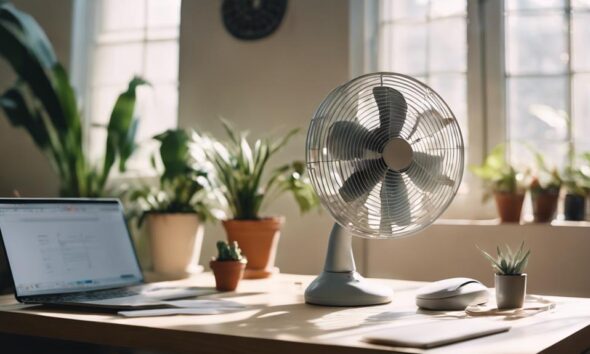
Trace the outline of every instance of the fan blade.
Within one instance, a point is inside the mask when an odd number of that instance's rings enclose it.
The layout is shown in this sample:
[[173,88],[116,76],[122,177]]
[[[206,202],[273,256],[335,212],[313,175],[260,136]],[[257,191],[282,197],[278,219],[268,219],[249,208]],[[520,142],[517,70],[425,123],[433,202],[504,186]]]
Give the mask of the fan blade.
[[380,196],[381,200],[381,212],[380,231],[383,235],[387,235],[391,233],[391,227],[393,223],[399,226],[408,226],[411,222],[411,215],[410,206],[405,183],[401,174],[394,171],[389,170],[386,174],[382,184]]
[[416,184],[420,189],[425,190],[430,186],[428,182],[433,179],[437,184],[441,184],[451,186],[455,183],[451,178],[443,174],[442,173],[442,166],[443,156],[432,155],[421,152],[414,152],[413,160],[414,158],[413,168],[408,169],[408,175],[414,184]]
[[327,146],[330,153],[335,159],[351,160],[357,158],[362,158],[367,148],[368,140],[370,133],[367,129],[358,123],[347,121],[340,121],[333,124],[330,129],[327,141]]
[[408,141],[413,136],[417,129],[420,124],[424,124],[428,126],[427,130],[432,132],[429,136],[432,136],[439,132],[445,127],[453,122],[453,118],[446,118],[441,115],[440,112],[434,109],[430,109],[425,111],[418,114],[416,121],[408,137]]
[[373,87],[373,94],[379,110],[380,125],[380,129],[385,129],[388,133],[388,138],[399,137],[401,131],[405,122],[407,110],[407,104],[403,95],[398,91],[392,88],[383,86]]
[[350,175],[350,177],[345,180],[342,186],[339,190],[339,192],[345,202],[351,202],[370,192],[374,187],[383,177],[387,169],[387,166],[382,158],[377,159],[368,160],[361,169],[357,170]]

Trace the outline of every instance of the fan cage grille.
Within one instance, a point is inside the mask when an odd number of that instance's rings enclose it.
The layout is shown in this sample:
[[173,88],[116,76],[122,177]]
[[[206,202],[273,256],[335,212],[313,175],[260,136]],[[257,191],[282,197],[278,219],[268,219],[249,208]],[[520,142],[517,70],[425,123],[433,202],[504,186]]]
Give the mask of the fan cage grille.
[[[306,159],[311,181],[323,205],[338,223],[354,235],[367,238],[400,238],[417,232],[429,226],[444,212],[453,199],[460,185],[464,168],[464,143],[458,122],[445,101],[427,85],[411,77],[401,74],[384,72],[364,75],[334,89],[319,106],[311,120],[306,143]],[[387,169],[387,174],[380,173],[383,168],[380,152],[368,150],[366,141],[385,140],[390,138],[385,131],[380,132],[379,108],[374,97],[373,88],[382,86],[393,88],[402,94],[407,104],[407,114],[399,135],[411,144],[415,156],[407,170],[398,172]],[[354,132],[349,132],[340,137],[341,144],[347,148],[344,158],[330,148],[329,140],[332,128],[336,122],[348,122],[349,126],[361,126]],[[365,178],[349,183],[360,197],[346,201],[339,191],[355,171],[366,170]],[[404,184],[407,195],[407,203],[402,193],[380,195],[384,183],[395,185]],[[375,133],[368,139],[366,131]],[[388,106],[394,111],[400,107]],[[411,221],[401,223],[400,219]]]

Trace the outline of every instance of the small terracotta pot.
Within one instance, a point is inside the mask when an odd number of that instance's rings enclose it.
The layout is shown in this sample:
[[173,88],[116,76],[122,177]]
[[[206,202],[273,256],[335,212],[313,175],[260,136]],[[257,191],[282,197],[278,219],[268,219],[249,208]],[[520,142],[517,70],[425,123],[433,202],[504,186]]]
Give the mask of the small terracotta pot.
[[586,208],[585,207],[586,201],[586,197],[582,195],[572,194],[568,193],[565,197],[564,206],[564,216],[565,220],[577,221],[581,221],[585,219]]
[[256,220],[229,220],[223,221],[223,225],[227,233],[228,241],[231,242],[235,241],[239,244],[243,255],[245,255],[248,261],[244,275],[244,278],[249,279],[265,278],[269,277],[276,272],[274,265],[280,234],[281,227],[284,222],[284,217],[273,217]]
[[154,272],[165,276],[170,279],[186,277],[191,271],[196,270],[203,240],[203,228],[196,213],[151,213],[146,216],[147,228],[150,240],[152,263]]
[[496,203],[497,210],[502,223],[516,223],[520,222],[522,209],[524,198],[524,194],[516,194],[504,192],[495,192],[494,195]]
[[210,263],[210,267],[214,274],[216,282],[216,289],[220,291],[232,291],[236,289],[240,280],[243,276],[244,270],[246,266],[245,262],[235,261],[216,261],[212,260]]
[[554,218],[557,210],[559,194],[559,190],[551,190],[547,191],[531,192],[534,222],[540,223],[544,223],[551,222]]
[[505,309],[522,308],[526,294],[526,288],[527,276],[526,274],[514,275],[501,275],[495,274],[495,286],[496,298],[498,309]]

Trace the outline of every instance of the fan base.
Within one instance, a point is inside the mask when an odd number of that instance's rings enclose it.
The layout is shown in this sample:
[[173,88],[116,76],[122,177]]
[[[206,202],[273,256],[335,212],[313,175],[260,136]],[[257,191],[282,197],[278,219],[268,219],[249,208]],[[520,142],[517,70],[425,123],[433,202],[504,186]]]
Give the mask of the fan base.
[[310,304],[328,306],[366,306],[383,304],[391,302],[393,293],[391,288],[368,281],[355,271],[345,272],[330,272],[324,271],[309,285],[305,292],[305,301]]

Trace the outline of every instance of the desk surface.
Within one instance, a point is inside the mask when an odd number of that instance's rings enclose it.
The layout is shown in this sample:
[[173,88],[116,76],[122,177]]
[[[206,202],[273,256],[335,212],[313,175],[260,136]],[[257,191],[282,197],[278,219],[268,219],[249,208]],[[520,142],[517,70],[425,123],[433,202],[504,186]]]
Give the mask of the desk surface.
[[[36,306],[16,304],[10,296],[0,297],[0,332],[78,341],[98,344],[184,353],[194,352],[198,348],[199,353],[336,353],[423,352],[423,350],[394,348],[363,343],[362,337],[376,329],[395,327],[428,320],[444,314],[418,312],[414,302],[415,290],[423,284],[419,282],[382,280],[394,288],[396,296],[391,304],[360,308],[321,307],[303,304],[303,290],[314,277],[297,275],[280,274],[271,279],[242,281],[237,292],[212,295],[207,298],[225,298],[248,305],[246,310],[228,314],[200,316],[192,315],[146,318],[122,318],[116,315],[63,310],[52,310]],[[511,321],[512,329],[507,332],[425,351],[429,353],[517,353],[558,352],[579,352],[590,347],[590,299],[557,297],[546,297],[558,303],[555,310]],[[180,282],[196,286],[211,286],[215,283],[211,274],[206,273]],[[446,316],[462,316],[462,311],[443,315]],[[489,321],[504,321],[496,317]]]

